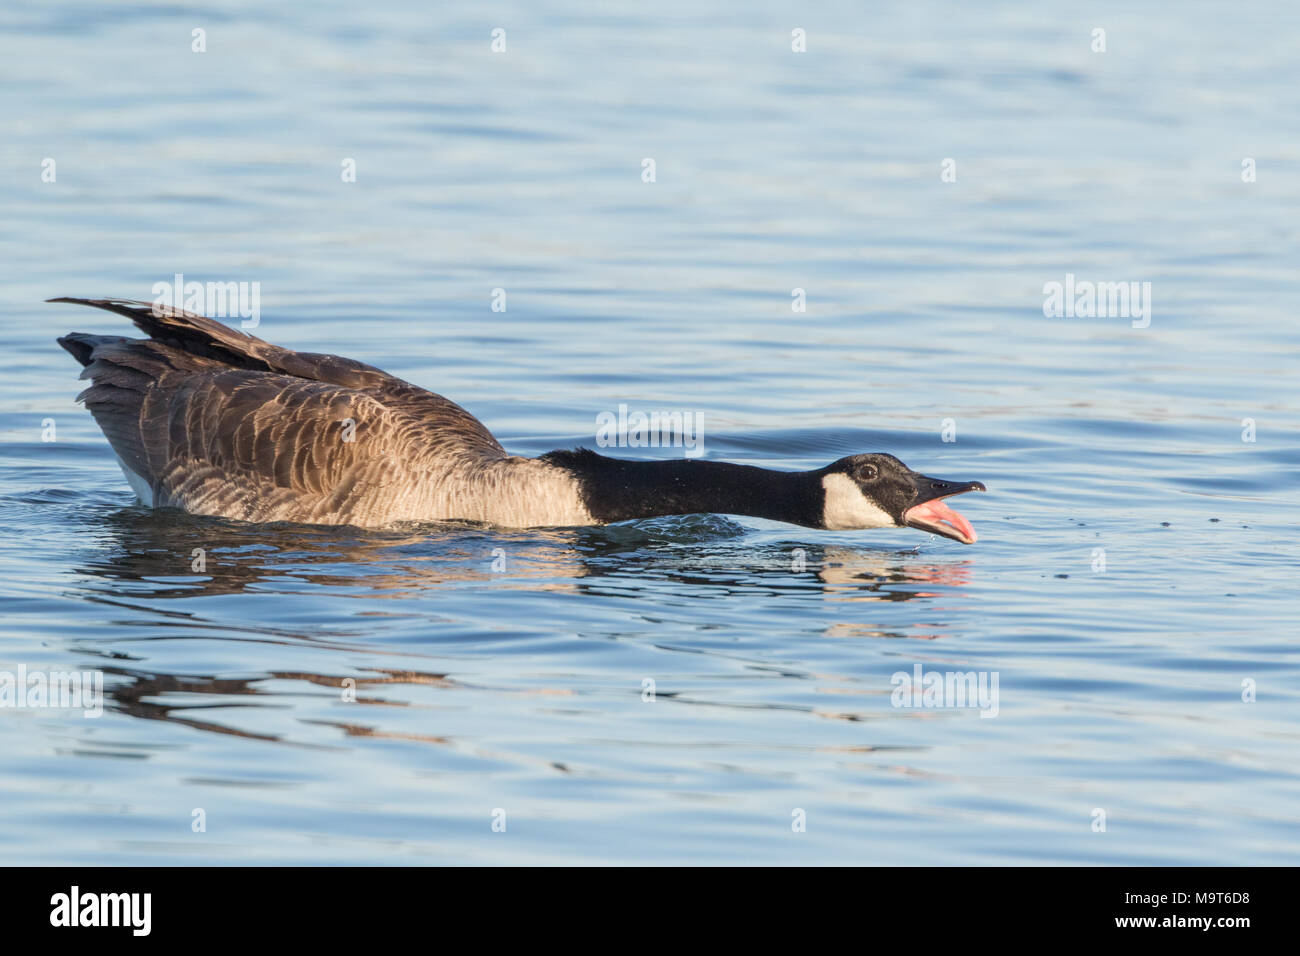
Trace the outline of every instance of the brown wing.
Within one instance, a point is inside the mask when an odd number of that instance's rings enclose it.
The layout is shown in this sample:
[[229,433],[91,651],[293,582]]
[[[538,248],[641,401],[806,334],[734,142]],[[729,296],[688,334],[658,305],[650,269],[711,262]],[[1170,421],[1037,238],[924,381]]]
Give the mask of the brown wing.
[[485,426],[455,403],[351,359],[284,350],[198,315],[121,300],[65,300],[125,314],[153,338],[145,340],[72,333],[58,341],[86,367],[81,375],[93,383],[80,395],[124,464],[152,487],[156,503],[174,505],[190,511],[260,521],[280,520],[372,524],[419,515],[418,491],[425,475],[445,480],[445,472],[507,457]]

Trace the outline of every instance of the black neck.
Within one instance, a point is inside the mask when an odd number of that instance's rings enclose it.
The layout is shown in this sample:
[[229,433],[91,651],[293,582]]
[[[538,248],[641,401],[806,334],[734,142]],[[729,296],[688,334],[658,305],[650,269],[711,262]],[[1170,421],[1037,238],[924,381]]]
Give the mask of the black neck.
[[682,459],[662,461],[639,461],[609,458],[584,450],[551,452],[543,458],[572,472],[580,483],[585,506],[596,520],[603,523],[658,516],[705,513],[746,515],[819,528],[824,516],[824,493],[819,472],[785,472],[723,462]]

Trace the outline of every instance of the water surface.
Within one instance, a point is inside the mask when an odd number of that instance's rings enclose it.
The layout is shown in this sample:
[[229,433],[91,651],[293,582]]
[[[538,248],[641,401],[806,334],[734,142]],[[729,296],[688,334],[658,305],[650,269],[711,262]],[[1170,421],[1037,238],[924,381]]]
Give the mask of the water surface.
[[[1299,848],[1300,658],[1297,654],[1297,233],[1300,209],[1295,11],[1205,4],[1102,4],[1084,14],[1013,2],[989,10],[922,3],[865,13],[859,5],[712,7],[672,2],[600,13],[585,5],[330,3],[295,10],[232,2],[216,12],[165,3],[8,4],[0,13],[0,223],[0,389],[0,669],[98,669],[105,675],[106,713],[96,720],[60,710],[0,710],[0,860],[10,863],[1291,863]],[[699,516],[596,529],[509,532],[436,525],[375,531],[247,524],[138,508],[93,420],[75,403],[77,366],[52,340],[70,330],[126,334],[124,319],[40,300],[57,295],[142,297],[177,272],[191,279],[260,282],[262,338],[364,360],[455,399],[523,455],[594,441],[596,415],[620,405],[701,414],[708,457],[786,468],[817,467],[853,451],[888,450],[923,472],[988,484],[960,506],[982,535],[972,547],[910,531],[825,533],[739,517]],[[1152,283],[1150,326],[1121,317],[1045,318],[1043,284],[1077,278]],[[999,714],[892,706],[892,674],[928,670],[998,674]],[[492,28],[506,29],[507,52],[490,51]],[[808,52],[791,52],[793,28],[807,30]],[[1095,26],[1107,29],[1106,53],[1090,50]]]

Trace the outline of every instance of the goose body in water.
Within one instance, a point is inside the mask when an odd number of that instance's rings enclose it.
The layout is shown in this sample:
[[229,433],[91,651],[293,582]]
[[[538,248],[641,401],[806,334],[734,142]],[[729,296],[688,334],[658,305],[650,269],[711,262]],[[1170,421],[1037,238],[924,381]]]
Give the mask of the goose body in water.
[[917,474],[888,453],[850,455],[816,471],[788,472],[708,460],[634,461],[609,458],[584,449],[555,451],[534,459],[510,455],[475,417],[449,400],[353,359],[283,349],[208,318],[168,307],[128,300],[61,298],[49,300],[94,306],[128,317],[148,339],[71,332],[57,341],[82,364],[90,385],[78,396],[99,423],[135,493],[145,505],[257,522],[280,521],[377,527],[401,521],[464,520],[507,527],[580,526],[656,516],[704,513],[738,514],[833,530],[912,526],[970,544],[977,538],[969,522],[944,504],[945,497],[985,488],[980,482],[947,482]]

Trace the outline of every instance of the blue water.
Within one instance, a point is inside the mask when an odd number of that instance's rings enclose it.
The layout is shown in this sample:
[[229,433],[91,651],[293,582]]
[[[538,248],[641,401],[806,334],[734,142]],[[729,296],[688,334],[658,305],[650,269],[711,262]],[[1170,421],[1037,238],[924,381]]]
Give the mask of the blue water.
[[[60,863],[1295,863],[1300,845],[1300,657],[1296,649],[1300,186],[1295,8],[1223,4],[971,5],[628,5],[225,3],[220,11],[146,3],[12,3],[0,8],[0,262],[0,434],[0,670],[101,670],[107,699],[102,718],[59,709],[0,709],[0,861]],[[620,405],[700,414],[708,457],[783,468],[817,467],[853,451],[888,450],[924,473],[985,482],[990,491],[959,502],[982,536],[973,547],[912,531],[820,532],[735,516],[665,519],[603,529],[509,532],[435,525],[382,531],[243,524],[138,508],[78,393],[77,366],[52,340],[69,330],[128,334],[125,319],[41,300],[57,294],[141,298],[177,272],[192,280],[260,282],[263,339],[364,360],[457,400],[518,454],[594,442],[596,416]],[[1150,326],[1113,316],[1045,318],[1043,285],[1077,279],[1151,282]],[[999,712],[893,706],[891,675],[914,668],[998,675]],[[807,53],[791,52],[793,28],[807,30]]]

